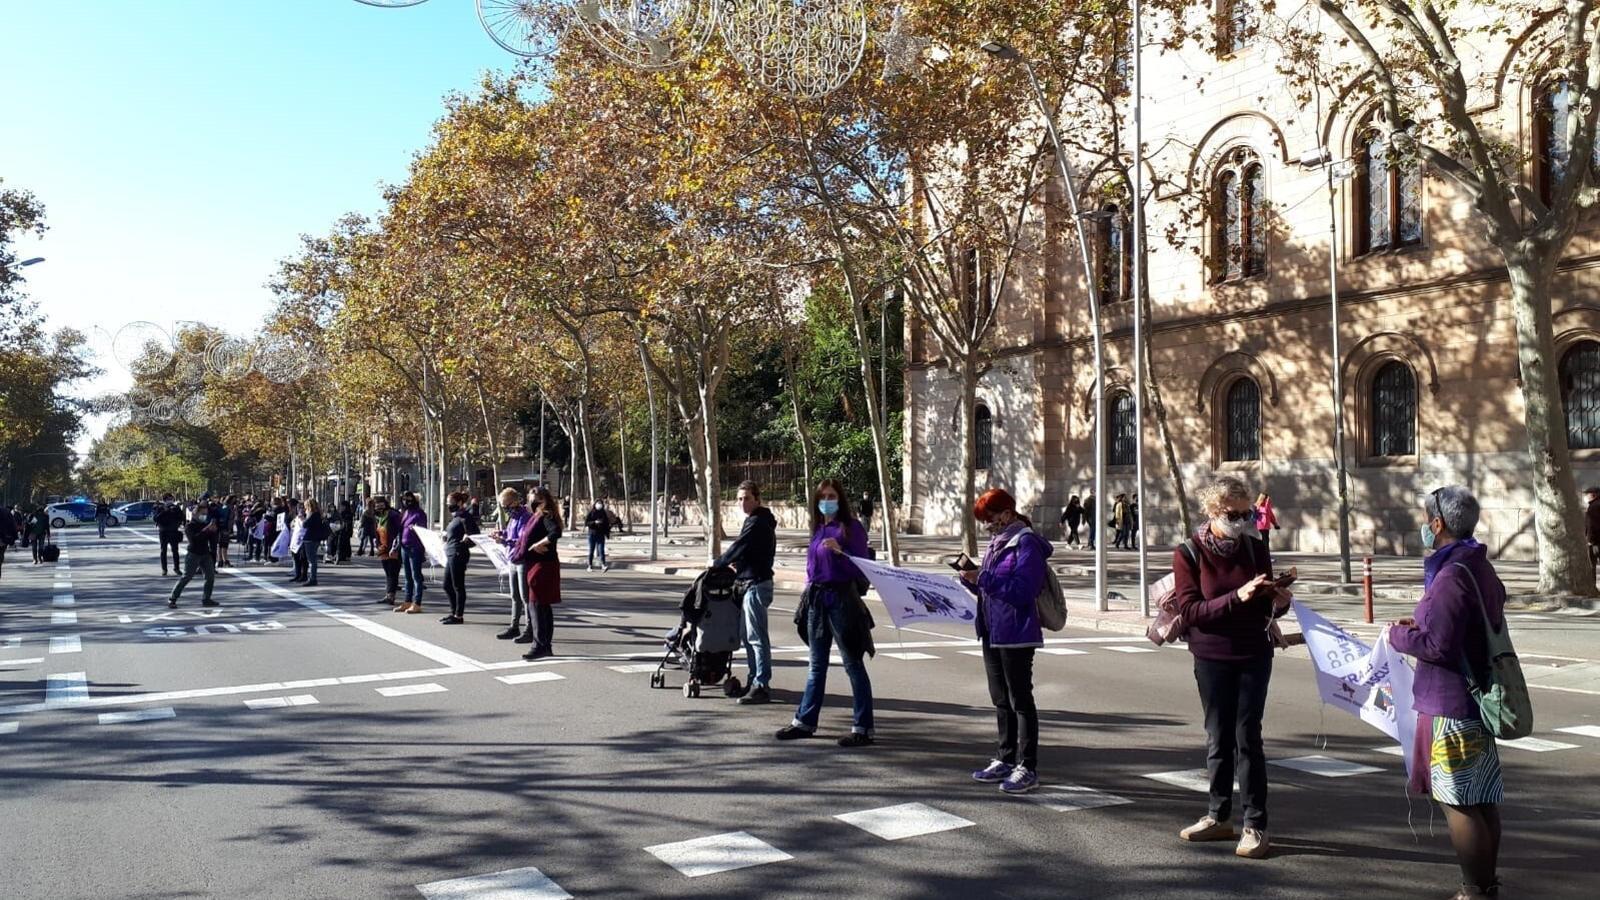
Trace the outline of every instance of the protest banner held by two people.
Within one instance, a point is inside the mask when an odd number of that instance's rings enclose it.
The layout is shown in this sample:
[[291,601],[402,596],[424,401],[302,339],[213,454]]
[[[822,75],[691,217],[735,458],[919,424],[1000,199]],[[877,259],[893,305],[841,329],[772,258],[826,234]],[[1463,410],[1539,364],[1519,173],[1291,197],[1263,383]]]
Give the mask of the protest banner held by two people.
[[871,584],[888,611],[893,624],[898,628],[921,622],[946,621],[970,625],[976,618],[977,613],[975,600],[969,591],[954,577],[893,567],[857,557],[850,558]]

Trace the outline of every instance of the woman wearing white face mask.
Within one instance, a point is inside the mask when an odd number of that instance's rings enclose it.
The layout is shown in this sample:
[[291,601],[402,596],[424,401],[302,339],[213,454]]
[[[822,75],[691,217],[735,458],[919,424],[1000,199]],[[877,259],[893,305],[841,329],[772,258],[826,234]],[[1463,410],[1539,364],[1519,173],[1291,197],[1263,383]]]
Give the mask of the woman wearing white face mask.
[[1221,841],[1235,838],[1231,815],[1236,766],[1244,808],[1243,832],[1236,849],[1237,856],[1259,859],[1267,856],[1267,769],[1261,734],[1274,648],[1270,625],[1288,609],[1289,593],[1273,581],[1270,555],[1256,532],[1252,495],[1238,478],[1218,477],[1198,494],[1208,522],[1173,554],[1174,580],[1205,717],[1209,786],[1209,813],[1179,834],[1187,841]]

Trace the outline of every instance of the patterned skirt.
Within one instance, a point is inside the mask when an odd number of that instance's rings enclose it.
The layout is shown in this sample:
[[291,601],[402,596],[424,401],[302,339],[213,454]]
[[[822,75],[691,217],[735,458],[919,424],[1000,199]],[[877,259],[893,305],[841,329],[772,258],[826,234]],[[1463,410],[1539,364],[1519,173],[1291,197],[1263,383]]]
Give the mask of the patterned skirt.
[[1502,803],[1503,799],[1502,771],[1495,741],[1479,720],[1438,717],[1419,712],[1410,786],[1414,793],[1425,795],[1450,806],[1467,806]]

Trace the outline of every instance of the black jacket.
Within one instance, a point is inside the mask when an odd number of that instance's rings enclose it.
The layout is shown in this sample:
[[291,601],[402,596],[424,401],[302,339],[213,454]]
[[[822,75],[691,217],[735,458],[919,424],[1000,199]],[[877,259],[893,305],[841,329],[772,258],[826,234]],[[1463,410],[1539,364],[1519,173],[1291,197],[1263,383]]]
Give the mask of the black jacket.
[[597,508],[592,510],[585,518],[585,525],[591,533],[603,538],[608,537],[612,528],[611,518],[605,510]]
[[153,519],[160,532],[169,534],[181,532],[184,528],[184,514],[181,508],[174,504],[164,506],[154,514]]
[[738,537],[714,563],[714,567],[735,566],[738,580],[755,584],[774,578],[774,563],[776,548],[776,519],[767,507],[759,507],[745,518]]
[[307,542],[322,542],[327,540],[331,534],[331,530],[321,512],[308,514],[304,526],[303,540]]
[[467,536],[479,533],[476,517],[466,510],[457,510],[444,528],[444,542],[447,555],[465,557],[470,555],[471,543]]
[[208,517],[207,521],[203,523],[191,520],[184,525],[183,529],[188,542],[188,553],[206,556],[215,556],[218,541],[217,532],[217,523],[214,517]]

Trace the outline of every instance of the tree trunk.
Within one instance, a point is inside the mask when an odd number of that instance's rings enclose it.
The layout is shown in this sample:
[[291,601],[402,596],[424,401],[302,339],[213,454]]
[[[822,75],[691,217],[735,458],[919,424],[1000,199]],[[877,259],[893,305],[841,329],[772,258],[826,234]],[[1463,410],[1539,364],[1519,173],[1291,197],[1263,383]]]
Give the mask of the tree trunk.
[[597,498],[593,472],[594,468],[593,451],[590,430],[587,397],[580,397],[578,404],[578,429],[583,445],[583,456],[585,479],[585,484],[587,492],[587,505],[592,507]]
[[976,498],[976,449],[975,420],[978,374],[976,361],[970,353],[961,359],[959,374],[961,382],[960,405],[962,420],[960,431],[961,438],[962,505],[958,515],[961,526],[961,536],[963,551],[970,557],[976,559],[978,555],[976,521],[973,514]]
[[718,457],[719,450],[714,424],[715,398],[708,387],[701,385],[697,389],[701,427],[702,454],[701,481],[706,520],[707,559],[708,563],[719,555],[721,542],[723,538],[720,502],[720,467]]
[[803,480],[802,487],[802,497],[806,496],[815,487],[812,478],[812,461],[814,453],[814,441],[804,415],[792,348],[786,344],[784,350],[784,359],[794,422],[801,448]]
[[489,416],[485,394],[482,388],[481,380],[474,379],[488,447],[492,480],[491,493],[497,493],[500,488],[500,481],[498,469],[498,463],[500,455],[494,429]]
[[1524,415],[1538,545],[1539,592],[1593,596],[1595,592],[1594,569],[1588,557],[1577,485],[1572,467],[1555,360],[1550,290],[1555,266],[1509,253],[1506,257],[1518,343],[1518,356],[1525,410]]
[[[1149,292],[1141,290],[1140,311],[1145,323],[1143,347],[1144,381],[1144,397],[1141,402],[1147,403],[1154,415],[1166,465],[1171,480],[1181,525],[1180,541],[1193,533],[1190,508],[1183,476],[1168,423],[1166,408],[1162,399],[1159,379],[1153,365],[1152,342],[1149,338],[1151,331],[1149,327],[1153,320],[1152,307]],[[1142,285],[1148,285],[1148,276],[1140,280]],[[1141,516],[1146,515],[1145,511],[1141,510]]]
[[626,435],[625,424],[626,409],[620,393],[618,397],[618,433],[621,476],[622,509],[621,516],[624,528],[629,525],[629,513],[630,495],[628,481],[628,471],[626,451]]

